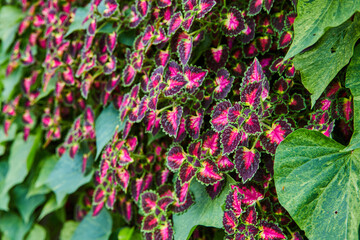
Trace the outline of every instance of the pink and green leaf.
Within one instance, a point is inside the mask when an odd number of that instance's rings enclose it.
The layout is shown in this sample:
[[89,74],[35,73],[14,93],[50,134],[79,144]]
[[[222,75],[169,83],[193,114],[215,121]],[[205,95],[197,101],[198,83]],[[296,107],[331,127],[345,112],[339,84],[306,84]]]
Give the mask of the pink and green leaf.
[[276,154],[275,153],[277,147],[285,138],[288,135],[292,132],[291,126],[285,121],[283,120],[276,120],[272,125],[271,129],[268,130],[264,132],[264,133],[260,138],[262,144],[267,151],[272,154]]
[[216,1],[214,0],[199,0],[198,6],[199,10],[197,12],[197,17],[198,19],[203,18],[206,14],[210,12],[212,8],[216,5]]
[[180,60],[183,65],[186,65],[190,58],[192,52],[193,44],[192,38],[190,37],[191,38],[187,38],[180,41],[178,45],[178,51]]
[[221,137],[221,141],[223,148],[223,154],[228,154],[232,152],[236,149],[242,138],[242,134],[243,134],[239,129],[232,126],[229,126],[222,132]]
[[219,181],[223,179],[223,178],[219,173],[217,166],[213,161],[209,159],[206,159],[201,162],[201,169],[200,167],[196,175],[197,179],[202,183],[206,185],[210,184],[214,184]]
[[182,147],[176,145],[172,147],[171,148],[166,155],[167,161],[167,165],[171,171],[177,171],[183,163],[187,156]]
[[163,90],[165,96],[171,96],[176,94],[182,90],[182,89],[187,83],[183,76],[180,74],[175,75],[177,76],[170,77],[167,79],[166,86]]
[[229,210],[227,210],[224,212],[223,221],[223,225],[226,232],[226,233],[230,234],[234,234],[237,226],[238,224],[238,220],[236,216],[233,211]]
[[185,162],[181,165],[179,173],[179,177],[181,181],[182,185],[183,184],[187,182],[190,182],[195,175],[197,170],[196,168],[187,162]]
[[233,7],[231,7],[223,17],[222,15],[222,30],[226,36],[234,37],[240,34],[243,29],[244,31],[245,27],[245,22],[243,17],[241,13],[237,8]]
[[180,125],[178,130],[176,138],[175,137],[174,142],[179,142],[183,141],[187,134],[186,133],[186,121],[184,117],[182,117],[180,121]]
[[105,18],[109,17],[114,14],[114,13],[117,9],[118,7],[118,3],[114,0],[105,0],[105,9],[103,13],[103,15]]
[[286,239],[286,237],[285,235],[282,231],[276,224],[265,221],[261,221],[259,228],[260,230],[259,237],[264,240],[277,240]]
[[218,158],[217,163],[218,168],[220,172],[226,172],[231,171],[233,170],[235,165],[234,164],[229,158],[228,156],[224,155],[222,155],[222,156]]
[[220,152],[220,133],[210,130],[209,129],[202,137],[203,141],[202,148],[202,154],[209,154],[212,156],[217,156]]
[[136,72],[135,68],[131,65],[126,65],[124,69],[122,75],[123,82],[124,86],[130,86],[133,82],[135,78],[136,74]]
[[187,92],[191,94],[195,92],[195,91],[202,83],[206,76],[208,72],[207,70],[204,70],[200,68],[192,66],[188,66],[186,65],[184,69],[184,76],[186,81],[188,81],[186,88]]
[[250,186],[250,187],[243,186],[242,188],[238,187],[238,192],[243,195],[242,203],[243,203],[250,206],[255,204],[257,200],[258,201],[264,199],[264,195],[256,189],[255,188],[254,186]]
[[161,125],[164,131],[171,136],[176,136],[180,123],[181,117],[183,112],[183,108],[180,106],[176,106],[178,107],[174,107],[173,110],[169,111],[164,111],[161,117]]
[[157,195],[157,194],[153,192],[148,191],[141,194],[141,207],[145,214],[148,214],[152,212],[156,209],[158,196]]
[[249,134],[261,133],[262,131],[259,120],[259,118],[255,112],[252,112],[246,120],[244,121],[243,126],[244,131]]
[[250,0],[249,2],[248,11],[248,15],[251,16],[258,15],[256,14],[260,13],[261,9],[262,9],[263,3],[264,0]]
[[193,139],[197,139],[198,138],[200,133],[200,129],[202,125],[204,116],[204,111],[205,110],[201,109],[195,112],[197,113],[194,115],[189,115],[186,119],[186,129],[189,134]]
[[187,195],[189,195],[189,189],[190,183],[183,183],[182,185],[179,179],[176,182],[176,195],[179,201],[179,203],[183,203],[186,199],[187,201]]
[[235,159],[236,170],[242,178],[243,182],[245,182],[252,178],[258,170],[260,161],[260,153],[255,149],[249,149],[245,147],[240,147],[236,152],[234,159]]
[[229,109],[232,107],[231,103],[228,101],[224,101],[219,103],[218,103],[214,109],[211,115],[211,124],[214,130],[219,131],[217,132],[224,130],[225,128],[228,124],[228,119],[227,117]]
[[229,54],[229,50],[227,46],[225,45],[220,45],[216,48],[210,48],[210,50],[206,52],[205,57],[206,55],[206,61],[208,68],[215,72],[219,70],[220,68],[224,67],[228,59]]
[[169,50],[161,50],[156,54],[155,61],[158,66],[162,66],[165,67],[168,63],[170,59],[170,54]]
[[157,218],[154,214],[150,214],[145,217],[144,218],[142,222],[141,230],[145,232],[150,232],[154,230],[158,225],[160,220],[158,219]]

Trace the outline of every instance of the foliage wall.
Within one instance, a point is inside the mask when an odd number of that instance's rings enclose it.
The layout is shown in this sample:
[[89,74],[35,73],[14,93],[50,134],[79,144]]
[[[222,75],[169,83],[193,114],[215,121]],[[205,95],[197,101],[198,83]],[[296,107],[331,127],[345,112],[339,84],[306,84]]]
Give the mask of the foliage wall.
[[0,0],[0,186],[0,239],[261,239],[268,240],[291,239],[358,239],[360,188],[358,104],[360,94],[358,84],[360,47],[356,44],[359,38],[360,1],[288,0],[140,0],[132,1],[102,0],[82,1],[46,0],[30,1]]

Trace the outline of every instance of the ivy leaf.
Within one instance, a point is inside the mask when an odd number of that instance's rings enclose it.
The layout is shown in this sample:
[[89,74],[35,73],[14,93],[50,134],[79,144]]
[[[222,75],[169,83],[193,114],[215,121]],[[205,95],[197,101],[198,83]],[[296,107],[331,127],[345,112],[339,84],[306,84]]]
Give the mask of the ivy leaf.
[[[185,213],[181,214],[173,214],[174,232],[175,230],[174,238],[175,240],[184,239],[188,239],[192,233],[195,229],[197,225],[200,225],[209,227],[222,228],[223,226],[222,219],[223,221],[223,211],[221,206],[225,203],[226,196],[230,189],[229,185],[227,184],[221,194],[216,198],[212,200],[207,193],[205,187],[196,181],[193,181],[191,184],[190,189],[193,193],[195,197],[195,204],[188,209]],[[231,183],[232,179],[227,177],[228,183]]]
[[111,233],[112,225],[112,220],[111,215],[106,211],[108,210],[104,209],[95,217],[92,216],[92,212],[89,212],[85,218],[84,218],[76,229],[71,239],[74,240],[78,239],[99,240],[107,240],[109,237]]
[[119,121],[119,112],[112,106],[114,105],[109,105],[108,107],[104,109],[96,120],[95,124],[96,140],[96,144],[97,150],[95,159],[97,159],[101,152],[103,148],[109,141],[113,136],[115,132],[117,124],[118,125],[120,125],[118,131],[119,129],[119,131],[123,129],[125,125],[125,121],[121,123]]
[[360,186],[360,149],[358,148],[352,151],[346,151],[344,146],[318,132],[305,129],[300,129],[289,135],[277,148],[275,158],[274,175],[276,187],[280,202],[286,209],[297,223],[305,232],[309,239],[358,239],[358,228],[360,221],[360,217],[357,213],[360,209],[360,194],[358,190]]
[[328,30],[320,40],[308,51],[302,54],[297,55],[294,59],[295,68],[301,72],[301,76],[302,82],[308,91],[312,94],[311,99],[312,107],[320,96],[331,81],[337,74],[349,61],[353,54],[353,49],[356,42],[360,38],[360,33],[358,30],[360,27],[360,14],[356,14],[353,21],[349,20],[343,24],[335,28]]
[[49,187],[55,192],[56,196],[56,200],[59,205],[66,195],[72,193],[78,189],[82,185],[89,182],[92,177],[92,172],[85,176],[82,171],[82,158],[83,154],[87,152],[82,149],[80,149],[73,159],[70,157],[68,152],[64,153],[55,166],[53,171],[50,174],[46,182]]
[[360,0],[317,0],[311,1],[299,0],[297,6],[297,13],[298,15],[294,23],[295,39],[288,52],[285,59],[289,59],[308,47],[316,43],[323,35],[328,28],[337,27],[351,17],[355,12],[360,10]]

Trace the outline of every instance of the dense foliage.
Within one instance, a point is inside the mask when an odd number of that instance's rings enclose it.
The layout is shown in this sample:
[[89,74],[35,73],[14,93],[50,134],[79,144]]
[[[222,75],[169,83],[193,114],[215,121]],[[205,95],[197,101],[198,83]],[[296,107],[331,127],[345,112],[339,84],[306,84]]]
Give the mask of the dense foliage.
[[0,101],[2,112],[0,116],[0,237],[7,239],[260,239],[268,240],[287,239],[332,239],[353,239],[357,236],[360,217],[353,215],[358,210],[360,179],[358,123],[352,121],[358,119],[358,77],[360,47],[355,47],[355,55],[346,69],[358,38],[359,16],[355,13],[360,4],[341,3],[344,10],[334,15],[335,3],[321,4],[322,0],[307,1],[243,0],[145,0],[127,1],[105,0],[79,1],[45,0],[16,2],[0,0]]

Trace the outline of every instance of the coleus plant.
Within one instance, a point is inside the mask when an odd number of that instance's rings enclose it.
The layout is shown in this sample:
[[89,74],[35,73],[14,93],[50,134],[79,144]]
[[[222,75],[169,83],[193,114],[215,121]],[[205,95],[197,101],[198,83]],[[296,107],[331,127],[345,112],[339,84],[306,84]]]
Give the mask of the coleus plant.
[[[12,126],[22,127],[24,140],[35,138],[35,129],[41,125],[44,132],[41,143],[50,152],[66,160],[66,164],[81,162],[77,175],[88,186],[80,196],[74,212],[76,220],[84,222],[94,219],[109,219],[108,210],[117,218],[123,217],[124,224],[139,226],[145,239],[180,239],[179,231],[186,231],[189,238],[198,224],[225,229],[225,239],[302,239],[303,234],[279,202],[273,180],[274,155],[279,144],[295,129],[300,127],[316,130],[327,136],[331,134],[336,120],[342,123],[344,135],[351,133],[352,110],[350,93],[344,89],[342,81],[334,81],[318,101],[313,110],[307,109],[309,95],[295,76],[293,60],[283,58],[292,40],[296,3],[267,0],[236,1],[190,0],[117,1],[113,0],[93,0],[85,6],[72,2],[39,0],[34,3],[23,1],[16,40],[7,44],[1,36],[7,79],[18,78],[18,88],[4,92],[1,118],[5,135],[9,134]],[[204,201],[210,204],[224,196],[217,223],[205,224],[200,220],[189,225],[174,220],[181,214],[185,216],[202,200],[191,190],[197,183],[207,191]],[[58,200],[62,200],[55,180],[49,177],[49,185]],[[196,229],[193,238],[211,237],[208,232]],[[75,188],[65,194],[75,193]],[[73,206],[69,199],[66,206]]]

